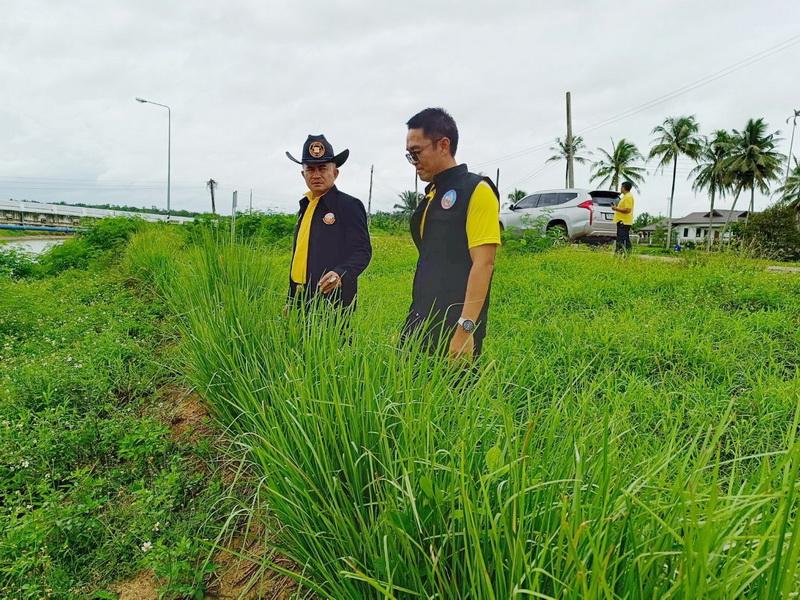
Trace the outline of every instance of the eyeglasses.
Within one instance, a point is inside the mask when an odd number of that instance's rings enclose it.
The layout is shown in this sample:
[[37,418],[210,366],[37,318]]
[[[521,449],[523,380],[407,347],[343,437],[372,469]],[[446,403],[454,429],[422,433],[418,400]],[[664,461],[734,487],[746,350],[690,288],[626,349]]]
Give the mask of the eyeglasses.
[[[423,148],[415,149],[406,151],[405,156],[410,164],[415,165],[419,162],[419,156],[427,147]],[[443,138],[439,138],[435,140],[432,140],[430,146],[431,148]]]

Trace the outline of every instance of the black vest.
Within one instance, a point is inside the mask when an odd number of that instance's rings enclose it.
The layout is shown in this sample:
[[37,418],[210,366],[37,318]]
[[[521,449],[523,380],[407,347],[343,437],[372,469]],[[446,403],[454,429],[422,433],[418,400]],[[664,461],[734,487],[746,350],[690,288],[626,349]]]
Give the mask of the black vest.
[[[429,203],[426,198],[421,201],[411,218],[411,234],[419,255],[413,286],[411,311],[425,318],[431,317],[432,321],[454,325],[461,315],[472,261],[469,251],[466,229],[467,213],[471,196],[480,182],[486,181],[497,194],[494,183],[488,178],[468,172],[466,165],[462,164],[442,172],[425,188],[426,195],[435,187],[435,194]],[[482,338],[485,332],[489,301],[488,293],[478,321],[479,327],[475,335]],[[424,213],[425,221],[422,237],[419,229]]]

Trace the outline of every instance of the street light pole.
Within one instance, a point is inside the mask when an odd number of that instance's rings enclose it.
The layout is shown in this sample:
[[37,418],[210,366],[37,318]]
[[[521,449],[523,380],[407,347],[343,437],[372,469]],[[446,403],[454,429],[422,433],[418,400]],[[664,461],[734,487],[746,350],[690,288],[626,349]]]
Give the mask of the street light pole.
[[794,136],[797,123],[797,119],[800,115],[800,109],[795,109],[793,117],[787,118],[786,123],[788,124],[789,120],[793,120],[793,125],[791,138],[789,152],[787,159],[787,165],[786,174],[784,183],[784,187],[788,181],[788,177],[791,164],[793,144]]
[[169,222],[171,209],[170,206],[171,178],[171,110],[169,106],[137,97],[136,96],[136,101],[142,103],[148,103],[168,109],[168,170],[167,193],[167,222]]

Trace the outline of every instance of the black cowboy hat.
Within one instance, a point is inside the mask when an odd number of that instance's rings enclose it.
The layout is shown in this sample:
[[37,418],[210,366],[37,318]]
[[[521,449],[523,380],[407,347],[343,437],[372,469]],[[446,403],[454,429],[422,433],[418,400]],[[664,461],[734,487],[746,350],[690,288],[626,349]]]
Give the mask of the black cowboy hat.
[[349,148],[334,156],[333,146],[327,140],[324,135],[309,135],[303,147],[302,156],[302,160],[296,160],[287,150],[286,155],[289,159],[298,164],[319,164],[332,162],[338,167],[345,163],[349,155]]

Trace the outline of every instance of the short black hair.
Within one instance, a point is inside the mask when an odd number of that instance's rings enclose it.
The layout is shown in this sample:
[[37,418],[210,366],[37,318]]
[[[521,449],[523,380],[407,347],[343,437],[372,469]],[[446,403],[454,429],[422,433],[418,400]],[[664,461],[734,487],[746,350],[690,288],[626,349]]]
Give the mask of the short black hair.
[[448,138],[450,142],[450,151],[452,156],[455,156],[457,149],[459,137],[458,130],[454,119],[448,112],[441,108],[426,108],[409,119],[406,124],[409,129],[422,129],[425,136],[432,140],[444,138]]
[[633,186],[632,182],[629,181],[625,181],[621,184],[621,188],[625,191],[629,191],[631,190]]

